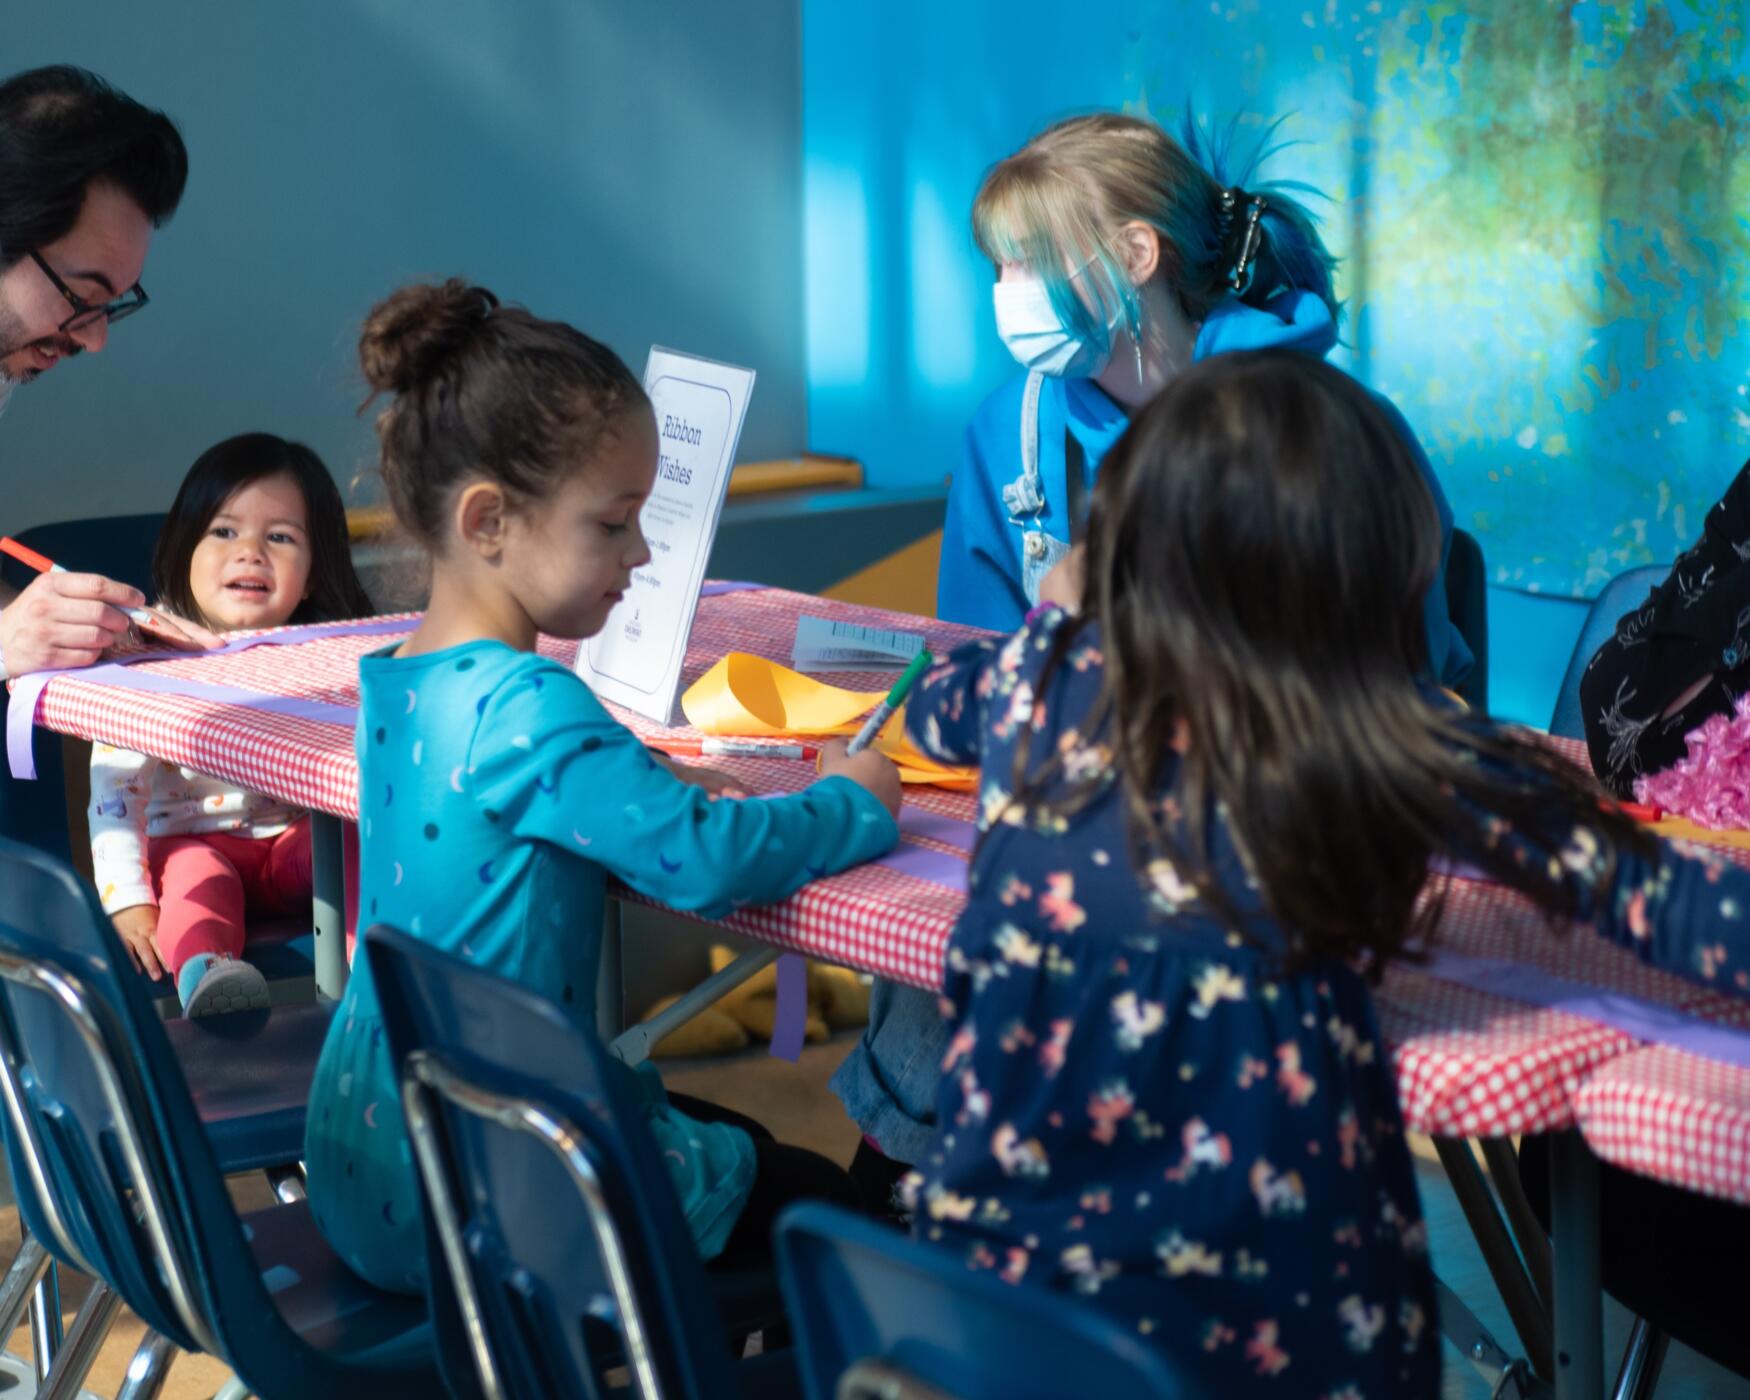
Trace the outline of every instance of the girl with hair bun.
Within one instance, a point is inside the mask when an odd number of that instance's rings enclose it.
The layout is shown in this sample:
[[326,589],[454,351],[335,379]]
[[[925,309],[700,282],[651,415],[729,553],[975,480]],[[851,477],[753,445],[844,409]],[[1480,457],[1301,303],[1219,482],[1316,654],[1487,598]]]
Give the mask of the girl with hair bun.
[[[596,633],[649,553],[638,522],[657,464],[655,420],[643,389],[615,353],[571,327],[500,303],[485,289],[458,281],[400,289],[366,318],[359,351],[368,383],[391,400],[377,420],[382,473],[397,521],[432,557],[431,602],[411,638],[360,660],[361,916],[397,927],[545,995],[593,1034],[603,899],[610,875],[670,906],[712,917],[744,904],[780,900],[812,878],[879,855],[896,841],[900,786],[891,762],[872,754],[824,753],[821,779],[802,794],[745,802],[716,775],[667,763],[616,721],[572,671],[535,653],[538,634],[580,639]],[[356,964],[319,1060],[308,1121],[309,1198],[319,1227],[351,1267],[382,1289],[420,1293],[427,1277],[417,1184],[369,965]],[[799,1195],[861,1203],[845,1173],[816,1154],[775,1143],[757,1123],[708,1104],[669,1098],[649,1065],[635,1072],[653,1131],[701,1255],[708,1260],[764,1253],[777,1209]]]
[[[993,296],[998,333],[1026,372],[995,391],[973,416],[950,491],[939,571],[938,616],[1009,633],[1041,599],[1041,583],[1069,554],[1104,457],[1143,405],[1193,363],[1234,350],[1276,348],[1323,358],[1337,344],[1340,309],[1332,286],[1333,259],[1304,208],[1280,185],[1248,183],[1264,149],[1232,177],[1223,174],[1229,141],[1212,142],[1188,117],[1181,142],[1152,120],[1105,111],[1058,122],[989,170],[976,197],[971,218],[978,245],[997,270]],[[836,1074],[832,1086],[866,1136],[852,1169],[870,1193],[881,1194],[928,1141],[942,1032],[927,994],[878,982],[865,1037]],[[1439,515],[1439,560],[1422,601],[1424,672],[1450,688],[1469,672],[1472,654],[1449,620],[1443,578],[1452,527],[1451,510],[1413,432],[1389,400],[1375,396],[1423,475]]]

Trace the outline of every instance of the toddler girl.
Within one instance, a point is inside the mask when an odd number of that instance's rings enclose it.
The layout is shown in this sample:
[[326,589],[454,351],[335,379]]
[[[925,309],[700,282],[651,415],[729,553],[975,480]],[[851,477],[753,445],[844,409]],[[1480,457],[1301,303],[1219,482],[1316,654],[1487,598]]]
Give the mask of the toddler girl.
[[[101,898],[138,967],[156,981],[168,970],[189,1017],[268,1005],[268,987],[260,972],[246,960],[246,914],[273,916],[308,912],[311,891],[308,817],[297,809],[199,773],[100,743],[92,748],[90,826],[94,874]],[[161,607],[218,632],[367,616],[372,608],[351,564],[343,500],[325,466],[309,448],[263,432],[221,441],[190,468],[161,530],[153,557],[153,581]]]

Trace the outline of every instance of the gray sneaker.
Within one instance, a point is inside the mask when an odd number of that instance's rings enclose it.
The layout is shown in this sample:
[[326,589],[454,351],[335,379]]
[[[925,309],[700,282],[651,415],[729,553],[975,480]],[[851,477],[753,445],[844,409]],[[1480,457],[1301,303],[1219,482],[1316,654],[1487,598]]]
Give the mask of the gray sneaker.
[[270,1005],[270,991],[264,975],[248,961],[221,956],[216,958],[196,984],[184,1008],[184,1015],[189,1018],[266,1008]]

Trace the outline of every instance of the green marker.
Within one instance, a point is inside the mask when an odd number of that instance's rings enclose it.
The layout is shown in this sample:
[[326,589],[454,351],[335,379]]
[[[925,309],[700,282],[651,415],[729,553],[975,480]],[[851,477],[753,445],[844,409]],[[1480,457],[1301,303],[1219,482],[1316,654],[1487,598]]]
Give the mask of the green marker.
[[884,725],[903,704],[914,682],[933,659],[927,648],[918,652],[890,690],[883,701],[876,706],[847,747],[848,754],[859,753],[873,743]]

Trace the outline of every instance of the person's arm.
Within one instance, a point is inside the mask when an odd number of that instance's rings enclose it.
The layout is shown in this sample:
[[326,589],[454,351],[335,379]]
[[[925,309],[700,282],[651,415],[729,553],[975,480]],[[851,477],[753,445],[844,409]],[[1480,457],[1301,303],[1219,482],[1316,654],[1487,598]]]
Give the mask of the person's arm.
[[1031,630],[1026,629],[1007,639],[985,639],[962,645],[925,672],[915,686],[906,706],[906,732],[921,751],[941,762],[953,765],[975,765],[981,761],[984,747],[985,709],[995,689],[994,671],[1008,661],[1018,665]]
[[163,972],[154,940],[158,910],[149,867],[146,828],[152,778],[159,760],[97,742],[93,746],[91,764],[91,799],[88,815],[94,879],[104,912],[110,916],[137,966],[155,980]]
[[1563,825],[1534,842],[1509,829],[1498,836],[1523,867],[1573,896],[1576,922],[1591,925],[1600,937],[1629,949],[1649,964],[1706,985],[1750,995],[1750,872],[1705,848],[1658,840],[1650,856],[1619,848],[1612,863],[1607,857],[1606,837],[1593,825]]
[[939,566],[937,616],[945,620],[1007,633],[1019,625],[1028,605],[1016,563],[1011,560],[1013,541],[998,486],[994,484],[983,456],[976,422],[966,433],[961,466],[951,480]]
[[[665,769],[633,734],[613,719],[577,677],[554,665],[521,670],[493,693],[481,716],[472,749],[469,788],[492,819],[518,834],[596,862],[629,885],[671,907],[716,918],[739,906],[780,901],[809,881],[881,855],[898,840],[895,815],[882,800],[850,777],[829,775],[799,794],[771,798],[717,799]],[[868,774],[876,787],[892,777],[891,802],[898,807],[897,778],[887,760],[869,752],[849,761],[851,773]]]

